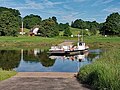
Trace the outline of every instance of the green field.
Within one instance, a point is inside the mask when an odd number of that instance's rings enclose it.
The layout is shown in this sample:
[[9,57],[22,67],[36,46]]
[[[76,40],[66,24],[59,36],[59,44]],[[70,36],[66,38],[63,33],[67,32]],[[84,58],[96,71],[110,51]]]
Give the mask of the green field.
[[[11,37],[5,36],[7,37],[0,37],[0,49],[4,49],[5,48],[7,49],[12,48],[10,49],[15,48],[13,49],[22,48],[47,48],[45,47],[49,48],[52,45],[57,45],[57,44],[62,42],[66,40],[72,40],[76,42],[77,42],[78,38],[77,40],[77,37],[72,37],[74,38],[68,37],[70,38],[66,37],[61,36],[63,37],[48,38],[36,36],[25,36]],[[120,45],[120,37],[111,37],[95,36],[84,36],[84,40],[87,44],[88,45],[90,46],[88,47],[95,48],[102,48],[107,47],[105,48],[110,47],[115,47]]]
[[0,37],[0,47],[1,45],[0,49],[14,49],[29,48],[47,48],[51,46],[51,45],[55,45],[61,42],[63,42],[64,39],[52,38],[46,38],[35,36],[30,37],[32,36],[19,36],[17,37]]

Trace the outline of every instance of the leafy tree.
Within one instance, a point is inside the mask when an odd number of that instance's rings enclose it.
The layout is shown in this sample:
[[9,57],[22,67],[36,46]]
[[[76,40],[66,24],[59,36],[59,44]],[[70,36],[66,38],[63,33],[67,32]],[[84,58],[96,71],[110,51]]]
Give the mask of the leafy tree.
[[5,12],[3,11],[8,11],[11,12],[15,17],[16,15],[16,17],[21,15],[19,11],[20,10],[12,9],[12,8],[0,7],[0,13]]
[[99,28],[99,23],[98,23],[96,21],[90,22],[89,26],[90,24],[89,28],[90,27],[89,29],[92,35],[96,35],[99,30],[100,26]]
[[24,27],[28,29],[30,29],[37,25],[40,25],[42,18],[40,16],[31,14],[26,16],[23,18],[24,23]]
[[72,21],[71,27],[75,28],[84,29],[84,33],[86,28],[87,29],[88,29],[91,34],[92,35],[96,35],[98,32],[100,28],[99,23],[98,23],[95,21],[92,22],[88,21],[84,21],[80,19],[75,20],[73,23]]
[[8,11],[2,11],[2,13],[0,13],[0,36],[16,36],[19,29],[19,22],[17,17],[10,12]]
[[42,21],[39,28],[39,34],[40,32],[41,36],[46,37],[51,37],[58,36],[59,35],[59,31],[57,26],[55,22],[55,21],[50,18],[48,19],[46,19]]
[[59,26],[59,31],[64,31],[66,28],[66,24],[60,23]]
[[13,8],[0,7],[0,14],[4,12],[4,11],[8,11],[12,13],[18,20],[19,24],[20,27],[21,25],[21,16],[19,15],[21,15],[19,11],[20,10],[12,9]]
[[82,19],[79,19],[75,20],[73,23],[72,21],[71,27],[75,28],[84,29],[86,28],[86,24]]
[[57,21],[57,19],[54,15],[52,18],[52,21],[53,19],[55,23],[58,24]]
[[67,23],[65,24],[64,25],[64,34],[62,35],[67,36],[73,35],[72,34],[70,31],[69,24]]
[[120,35],[120,17],[119,13],[113,13],[111,14],[107,17],[105,24],[104,22],[102,29],[101,27],[101,32],[102,34],[111,35]]

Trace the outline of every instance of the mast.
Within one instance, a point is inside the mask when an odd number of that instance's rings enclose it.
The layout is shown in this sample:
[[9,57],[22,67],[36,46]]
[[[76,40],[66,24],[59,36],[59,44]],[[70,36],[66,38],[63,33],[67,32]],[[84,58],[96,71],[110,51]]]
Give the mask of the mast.
[[80,37],[79,39],[80,35],[78,33],[78,42],[80,41]]
[[23,18],[22,21],[22,36],[23,34],[23,29],[24,31],[23,26]]
[[81,40],[83,43],[83,28],[82,31],[82,40]]
[[80,37],[79,39],[80,35],[78,33],[78,41],[77,45],[79,48]]

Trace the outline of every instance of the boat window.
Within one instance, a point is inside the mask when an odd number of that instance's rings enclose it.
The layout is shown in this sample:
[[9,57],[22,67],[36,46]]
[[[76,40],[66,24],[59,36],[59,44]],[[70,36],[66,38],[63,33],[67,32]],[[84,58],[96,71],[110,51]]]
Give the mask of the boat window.
[[80,46],[82,46],[82,43],[79,43]]

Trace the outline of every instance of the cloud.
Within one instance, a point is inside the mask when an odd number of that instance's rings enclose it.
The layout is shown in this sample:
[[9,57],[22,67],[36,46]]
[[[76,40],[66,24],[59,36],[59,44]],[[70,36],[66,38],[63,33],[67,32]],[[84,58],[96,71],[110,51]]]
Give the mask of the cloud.
[[88,21],[96,21],[97,19],[93,17],[89,18],[84,18]]
[[115,8],[111,7],[109,7],[107,8],[102,10],[108,12],[108,13],[119,12],[120,14],[120,8],[114,7]]
[[42,3],[38,3],[34,1],[30,0],[26,0],[24,5],[19,8],[24,9],[44,9],[45,8]]
[[83,2],[88,0],[72,0],[75,2]]
[[91,6],[95,6],[107,4],[112,2],[114,0],[98,0],[91,5]]
[[36,0],[37,1],[33,0],[25,0],[25,2],[23,3],[17,3],[20,1],[15,2],[17,1],[11,0],[0,0],[0,2],[2,2],[4,3],[0,3],[1,6],[10,7],[18,9],[41,9],[52,8],[56,6],[57,5],[63,4],[65,2],[53,2],[48,0],[44,0],[41,2],[39,2]]
[[65,3],[63,2],[52,2],[48,0],[44,0],[43,4],[46,6],[50,6],[53,7],[55,5],[59,5]]
[[62,17],[63,22],[67,22],[65,21],[70,22],[71,22],[75,20],[81,18],[79,17],[85,14],[85,13],[74,12],[70,12],[67,14],[62,16]]
[[107,4],[112,2],[114,0],[106,0],[102,3],[105,4]]
[[65,4],[64,6],[63,4],[63,8],[67,10],[75,10],[73,8],[68,5]]

